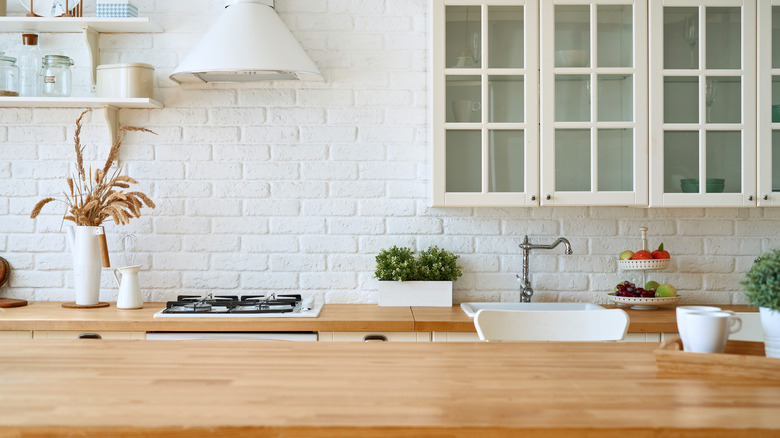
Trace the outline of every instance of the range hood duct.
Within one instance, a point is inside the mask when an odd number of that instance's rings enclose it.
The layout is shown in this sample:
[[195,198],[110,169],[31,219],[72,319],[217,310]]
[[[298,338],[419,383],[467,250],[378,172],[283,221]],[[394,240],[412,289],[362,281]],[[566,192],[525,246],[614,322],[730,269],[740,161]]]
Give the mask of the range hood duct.
[[307,80],[322,81],[323,77],[316,66],[307,55],[273,9],[273,0],[229,0],[225,10],[215,23],[169,77],[177,83],[246,82],[284,80]]

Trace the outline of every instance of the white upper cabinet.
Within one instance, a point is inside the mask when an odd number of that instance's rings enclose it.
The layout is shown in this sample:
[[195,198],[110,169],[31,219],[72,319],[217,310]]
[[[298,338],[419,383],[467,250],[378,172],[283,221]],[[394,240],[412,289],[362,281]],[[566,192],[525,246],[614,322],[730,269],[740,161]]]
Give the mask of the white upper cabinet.
[[432,0],[432,132],[433,142],[432,197],[434,206],[544,206],[548,205],[696,207],[780,206],[780,0]]
[[538,11],[536,1],[500,0],[485,1],[433,0],[432,110],[433,160],[432,185],[434,206],[519,206],[538,205]]
[[[652,0],[650,4],[650,167],[650,206],[757,206],[756,185],[757,167],[756,124],[756,0]],[[770,116],[771,107],[765,111]]]
[[648,201],[647,154],[647,12],[645,0],[630,1],[549,0],[541,2],[541,166],[541,205],[611,205],[646,206]]
[[780,0],[763,0],[758,3],[758,38],[757,45],[758,87],[757,102],[758,138],[757,200],[759,206],[780,206]]

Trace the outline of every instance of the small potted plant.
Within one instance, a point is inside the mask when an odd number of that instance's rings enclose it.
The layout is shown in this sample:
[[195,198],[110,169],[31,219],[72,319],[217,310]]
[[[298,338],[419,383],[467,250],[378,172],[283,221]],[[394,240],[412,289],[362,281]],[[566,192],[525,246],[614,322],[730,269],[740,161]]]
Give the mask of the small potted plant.
[[462,269],[457,263],[458,256],[448,251],[432,246],[422,252],[416,258],[410,248],[394,246],[388,249],[382,249],[376,259],[375,278],[379,279],[379,289],[378,302],[380,306],[429,306],[452,307],[452,283],[462,275]]
[[741,283],[745,290],[746,298],[752,303],[759,306],[761,321],[765,342],[766,356],[780,358],[780,249],[776,249],[760,256],[746,273]]

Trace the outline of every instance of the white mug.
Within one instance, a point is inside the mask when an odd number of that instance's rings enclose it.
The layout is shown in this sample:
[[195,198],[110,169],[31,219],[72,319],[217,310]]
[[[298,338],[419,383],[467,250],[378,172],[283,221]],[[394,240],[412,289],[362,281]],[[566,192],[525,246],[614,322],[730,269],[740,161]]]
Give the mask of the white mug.
[[742,323],[741,319],[732,312],[728,311],[721,311],[717,312],[689,312],[685,316],[687,335],[690,345],[690,351],[697,353],[723,353],[727,341],[730,334],[737,332],[741,329]]
[[690,351],[689,342],[687,338],[687,332],[686,328],[685,317],[688,313],[695,312],[714,312],[721,311],[721,308],[712,306],[680,306],[676,308],[676,317],[678,332],[683,343],[683,348],[685,352]]
[[481,105],[479,101],[463,100],[456,100],[452,102],[452,107],[456,122],[463,123],[471,122],[472,113],[481,110]]

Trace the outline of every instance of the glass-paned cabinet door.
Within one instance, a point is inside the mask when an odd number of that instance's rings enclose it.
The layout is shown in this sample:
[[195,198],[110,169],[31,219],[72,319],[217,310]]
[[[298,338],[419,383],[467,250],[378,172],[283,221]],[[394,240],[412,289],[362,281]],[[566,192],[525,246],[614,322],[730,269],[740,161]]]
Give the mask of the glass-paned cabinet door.
[[537,27],[538,13],[536,0],[433,0],[432,22],[433,36],[432,123],[433,153],[432,184],[434,206],[515,206],[538,205],[538,31]]
[[579,0],[546,0],[541,2],[541,164],[541,205],[615,205],[646,206],[648,201],[647,170],[647,4],[645,0],[603,1]]
[[755,102],[756,0],[654,0],[649,2],[650,94],[650,206],[756,206],[756,107]]
[[780,206],[780,0],[765,0],[758,3],[757,19],[758,23],[757,58],[758,75],[757,112],[758,127],[757,136],[758,154],[757,168],[757,197],[758,206]]

